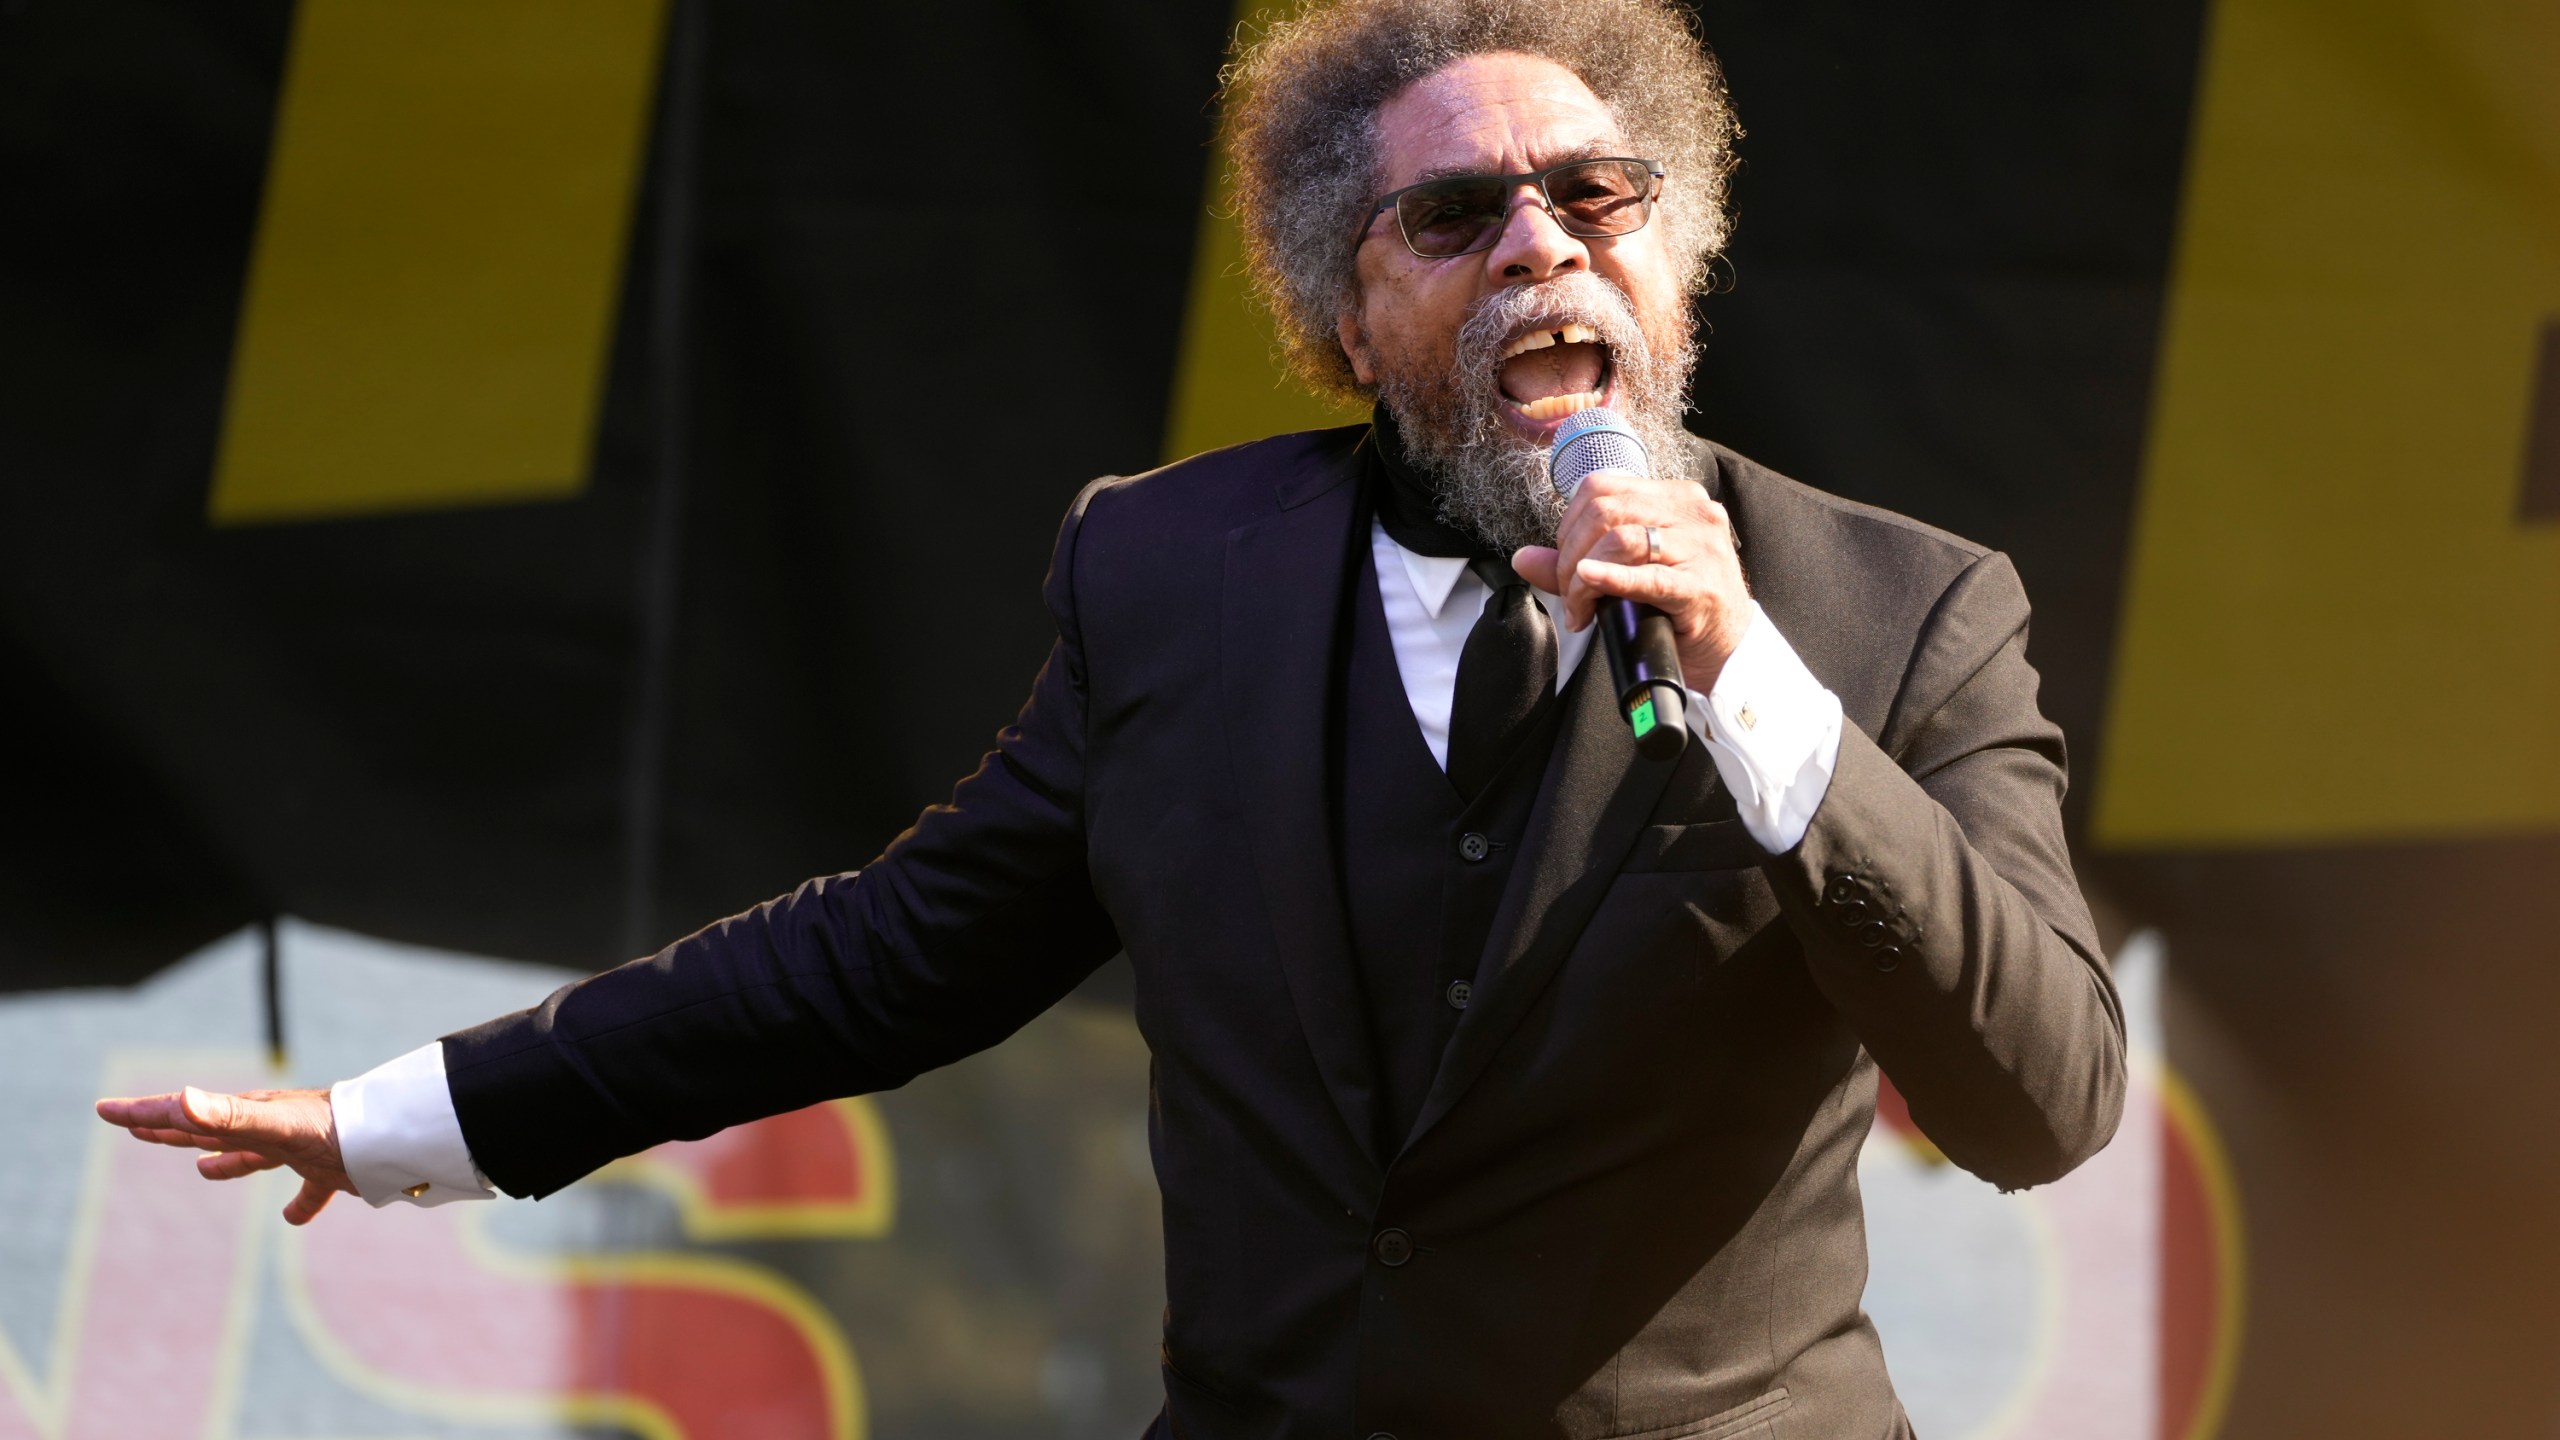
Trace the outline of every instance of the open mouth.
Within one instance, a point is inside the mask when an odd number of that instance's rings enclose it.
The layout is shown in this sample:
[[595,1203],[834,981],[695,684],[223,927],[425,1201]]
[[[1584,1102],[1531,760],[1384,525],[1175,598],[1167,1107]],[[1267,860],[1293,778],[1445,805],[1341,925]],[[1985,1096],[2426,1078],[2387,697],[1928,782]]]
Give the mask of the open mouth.
[[1577,412],[1605,403],[1611,377],[1610,353],[1593,328],[1575,322],[1524,332],[1504,347],[1496,377],[1504,399],[1518,417],[1542,428]]

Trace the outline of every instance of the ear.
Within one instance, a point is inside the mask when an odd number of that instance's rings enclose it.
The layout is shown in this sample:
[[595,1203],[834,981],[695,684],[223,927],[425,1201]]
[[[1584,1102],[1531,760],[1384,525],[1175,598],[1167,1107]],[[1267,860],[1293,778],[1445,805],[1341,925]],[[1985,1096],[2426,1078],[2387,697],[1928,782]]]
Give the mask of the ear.
[[1365,387],[1376,384],[1375,368],[1372,362],[1369,345],[1356,308],[1346,306],[1337,313],[1337,338],[1359,384]]

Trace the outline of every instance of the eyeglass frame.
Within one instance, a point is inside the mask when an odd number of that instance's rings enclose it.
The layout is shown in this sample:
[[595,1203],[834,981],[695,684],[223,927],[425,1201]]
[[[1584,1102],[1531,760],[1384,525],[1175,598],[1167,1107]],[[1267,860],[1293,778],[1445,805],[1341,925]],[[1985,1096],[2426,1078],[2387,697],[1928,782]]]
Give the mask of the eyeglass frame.
[[[1366,213],[1355,241],[1355,250],[1373,236],[1376,215],[1394,208],[1402,197],[1414,191],[1456,180],[1492,180],[1506,195],[1524,185],[1535,187],[1542,210],[1568,235],[1578,239],[1613,239],[1641,232],[1649,224],[1668,170],[1663,162],[1628,156],[1594,156],[1564,162],[1540,171],[1506,175],[1454,174],[1421,181],[1387,193]],[[1644,221],[1627,230],[1578,235],[1565,225],[1546,186],[1549,178],[1564,169],[1613,162],[1644,166],[1652,182],[1642,202],[1646,208]],[[1487,228],[1485,243],[1450,255],[1426,255],[1416,247],[1399,213],[1395,229],[1398,236],[1417,260],[1457,259],[1495,248],[1513,211],[1506,205],[1502,223]]]

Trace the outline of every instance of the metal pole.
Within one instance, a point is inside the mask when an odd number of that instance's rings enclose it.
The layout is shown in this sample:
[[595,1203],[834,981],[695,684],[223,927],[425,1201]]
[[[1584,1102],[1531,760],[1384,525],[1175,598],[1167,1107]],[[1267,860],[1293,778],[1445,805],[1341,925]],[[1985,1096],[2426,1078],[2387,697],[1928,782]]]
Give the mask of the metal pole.
[[281,988],[281,952],[278,920],[271,915],[260,922],[259,930],[262,947],[261,976],[266,1045],[271,1066],[281,1072],[285,1066],[287,1056]]

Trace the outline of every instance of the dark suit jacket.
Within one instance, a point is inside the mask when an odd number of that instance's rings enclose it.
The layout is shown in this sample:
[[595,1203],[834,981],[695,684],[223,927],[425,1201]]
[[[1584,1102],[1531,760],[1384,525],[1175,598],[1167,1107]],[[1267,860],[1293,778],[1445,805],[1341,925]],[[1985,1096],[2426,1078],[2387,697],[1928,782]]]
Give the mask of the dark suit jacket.
[[2125,1084],[2120,1015],[2063,843],[2061,735],[2037,712],[2022,590],[2006,558],[1902,518],[1817,493],[1700,441],[1688,460],[1732,512],[1758,600],[1848,714],[1835,777],[1800,847],[1768,857],[1746,835],[1700,746],[1673,765],[1639,761],[1600,684],[1576,686],[1468,1008],[1414,1129],[1396,1154],[1377,1153],[1372,1059],[1327,837],[1324,709],[1358,506],[1357,428],[1277,437],[1086,489],[1064,523],[1045,590],[1058,638],[1024,711],[977,772],[863,872],[827,878],[445,1043],[463,1132],[484,1171],[510,1193],[546,1194],[616,1155],[846,1093],[882,1090],[999,1041],[1124,947],[1136,967],[1138,1023],[1153,1052],[1152,1134],[1167,1240],[1166,1427],[1184,1437],[1885,1437],[1906,1429],[1860,1297],[1867,1269],[1855,1167],[1882,1064],[1948,1156],[2005,1187],[2054,1179],[2110,1136]]

